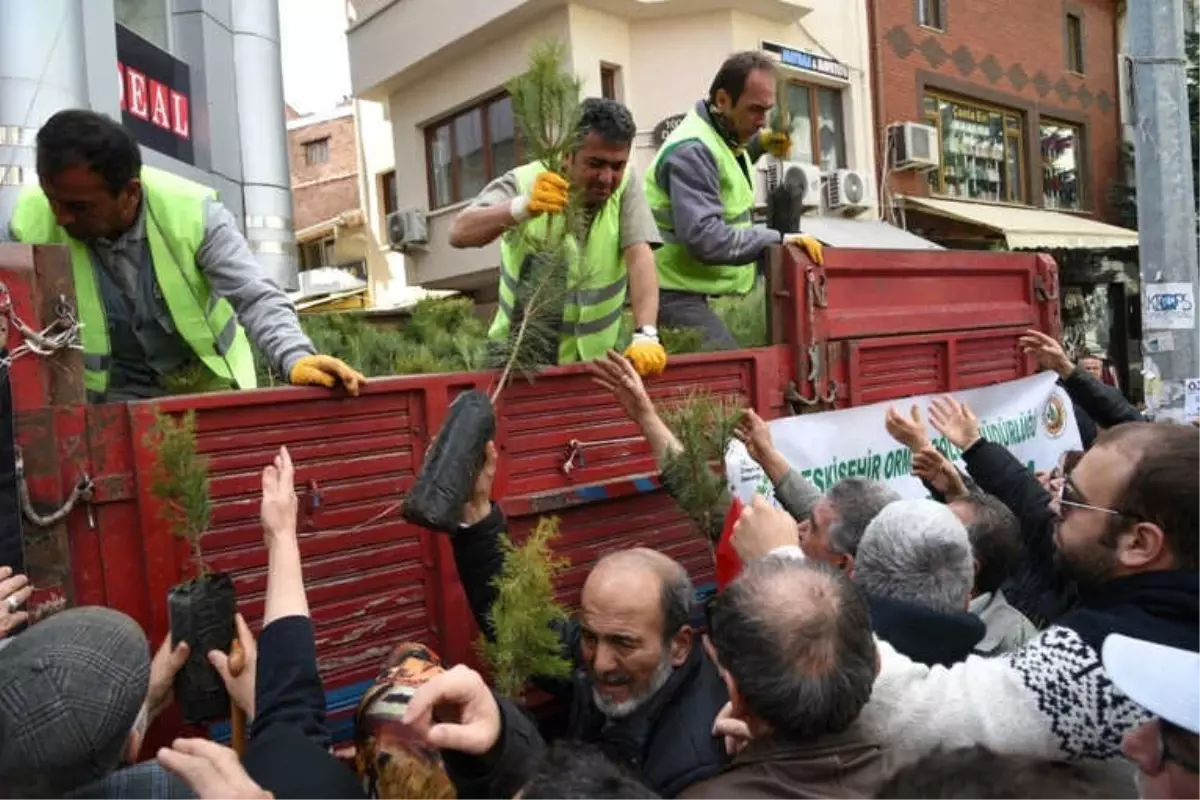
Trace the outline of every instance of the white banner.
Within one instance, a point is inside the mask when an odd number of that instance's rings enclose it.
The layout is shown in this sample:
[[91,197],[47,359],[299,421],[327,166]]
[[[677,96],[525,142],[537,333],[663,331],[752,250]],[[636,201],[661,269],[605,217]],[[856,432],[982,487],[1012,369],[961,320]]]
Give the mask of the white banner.
[[[918,478],[911,475],[911,452],[891,438],[885,427],[886,410],[893,405],[906,417],[912,404],[919,407],[932,443],[963,469],[960,451],[928,425],[930,400],[941,395],[925,395],[862,407],[777,419],[769,423],[774,444],[787,461],[822,492],[843,478],[855,476],[886,482],[904,498],[920,498],[929,496]],[[1018,460],[1037,470],[1052,470],[1063,451],[1082,448],[1070,399],[1050,372],[1015,381],[953,393],[954,397],[968,405],[980,421],[981,434],[990,441],[1006,446]],[[774,501],[773,486],[761,468],[749,457],[743,444],[735,439],[726,454],[726,472],[732,493],[747,503],[755,494],[763,494]]]

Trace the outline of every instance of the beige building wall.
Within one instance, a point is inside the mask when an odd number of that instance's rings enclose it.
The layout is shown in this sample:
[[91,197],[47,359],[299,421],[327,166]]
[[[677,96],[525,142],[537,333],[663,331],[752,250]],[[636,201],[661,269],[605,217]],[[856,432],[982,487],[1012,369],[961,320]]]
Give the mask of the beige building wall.
[[[850,79],[845,83],[794,70],[796,77],[810,84],[827,84],[842,89],[847,166],[868,173],[872,187],[878,183],[874,162],[865,3],[806,3],[803,9],[796,0],[669,0],[655,4],[661,10],[650,14],[649,6],[629,0],[586,0],[570,4],[551,0],[399,0],[391,4],[371,3],[374,16],[348,33],[355,94],[386,100],[390,109],[400,208],[429,208],[429,184],[425,150],[425,127],[502,90],[505,81],[523,70],[529,44],[546,37],[559,38],[568,44],[570,65],[583,82],[584,95],[601,94],[601,65],[618,68],[616,96],[629,106],[640,129],[633,164],[641,175],[655,151],[650,132],[661,119],[685,112],[704,95],[720,63],[733,51],[759,48],[763,40],[832,57],[849,67]],[[457,251],[447,244],[448,227],[462,202],[429,213],[429,246],[405,258],[409,284],[469,291],[495,291],[499,246]],[[398,31],[390,38],[383,35],[389,25],[412,25],[436,9],[436,16],[411,53],[407,36],[403,55],[395,52]],[[470,7],[478,24],[468,24],[456,17]]]

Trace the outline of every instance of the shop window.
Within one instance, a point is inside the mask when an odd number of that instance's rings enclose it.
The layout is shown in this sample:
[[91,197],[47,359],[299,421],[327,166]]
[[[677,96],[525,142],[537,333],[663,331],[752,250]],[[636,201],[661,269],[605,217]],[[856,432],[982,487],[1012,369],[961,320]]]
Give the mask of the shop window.
[[116,22],[164,51],[169,51],[168,14],[168,0],[115,0],[113,7]]
[[845,129],[842,94],[840,90],[827,87],[795,83],[789,83],[787,90],[787,112],[791,121],[791,160],[818,165],[824,172],[846,167]]
[[1084,74],[1084,39],[1082,18],[1079,14],[1069,13],[1066,17],[1066,33],[1067,69],[1073,73]]
[[946,30],[945,21],[945,6],[946,0],[915,0],[917,24],[924,27],[942,31]]
[[313,166],[323,164],[329,162],[329,136],[304,143],[304,152],[305,162],[307,166]]
[[426,158],[428,171],[430,208],[435,209],[473,198],[492,180],[515,167],[520,156],[520,148],[513,114],[511,97],[504,94],[467,109],[426,128]]
[[1043,121],[1039,127],[1042,168],[1042,182],[1043,206],[1053,209],[1079,210],[1083,207],[1081,170],[1082,154],[1080,129],[1076,126],[1050,121]]
[[1020,114],[1000,108],[929,94],[924,99],[925,121],[938,129],[941,150],[939,168],[930,172],[928,179],[932,193],[949,197],[996,202],[1024,202],[1023,121]]

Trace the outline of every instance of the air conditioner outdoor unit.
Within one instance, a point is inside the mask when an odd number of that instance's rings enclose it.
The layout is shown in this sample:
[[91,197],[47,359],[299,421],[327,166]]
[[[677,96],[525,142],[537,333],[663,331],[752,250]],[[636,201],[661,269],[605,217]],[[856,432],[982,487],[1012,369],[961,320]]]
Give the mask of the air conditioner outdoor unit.
[[842,169],[826,173],[822,177],[825,198],[825,208],[831,212],[851,212],[865,210],[871,207],[870,187],[867,175],[855,170]]
[[755,182],[756,206],[765,207],[770,194],[782,184],[790,184],[796,187],[801,199],[800,204],[804,210],[819,209],[821,204],[821,174],[819,168],[814,165],[800,162],[786,161],[781,162],[775,159],[767,159],[768,163],[757,169]]
[[394,250],[405,250],[416,247],[425,247],[428,243],[427,221],[425,212],[420,209],[405,209],[390,213],[386,220],[389,246]]
[[939,145],[937,128],[929,125],[912,122],[890,124],[888,131],[888,138],[892,169],[924,171],[937,168],[939,161]]

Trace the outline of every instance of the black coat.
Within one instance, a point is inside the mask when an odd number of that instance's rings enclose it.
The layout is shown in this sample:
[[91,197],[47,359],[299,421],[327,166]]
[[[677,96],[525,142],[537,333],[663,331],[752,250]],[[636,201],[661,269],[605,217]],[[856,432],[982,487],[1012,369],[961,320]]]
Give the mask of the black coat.
[[[556,727],[567,738],[597,745],[612,759],[638,774],[650,789],[670,798],[691,784],[716,775],[727,761],[722,741],[710,734],[714,718],[728,699],[727,690],[716,669],[697,642],[685,663],[675,670],[665,686],[642,707],[628,717],[609,722],[594,704],[591,681],[580,657],[578,624],[570,623],[560,629],[565,654],[569,654],[577,666],[568,680],[536,680],[536,685],[567,711],[565,724]],[[492,752],[480,759],[445,753],[448,771],[462,797],[511,797],[524,784],[545,744],[537,726],[513,704],[500,699],[504,725],[501,738]],[[491,580],[500,571],[503,559],[498,540],[507,525],[498,506],[494,506],[491,514],[477,525],[460,530],[452,539],[458,573],[473,613],[485,635],[491,635],[488,612],[496,596]]]
[[966,659],[986,634],[986,625],[977,617],[964,611],[956,612],[941,612],[896,599],[872,595],[868,596],[872,629],[877,637],[889,643],[896,651],[921,664],[950,666]]

